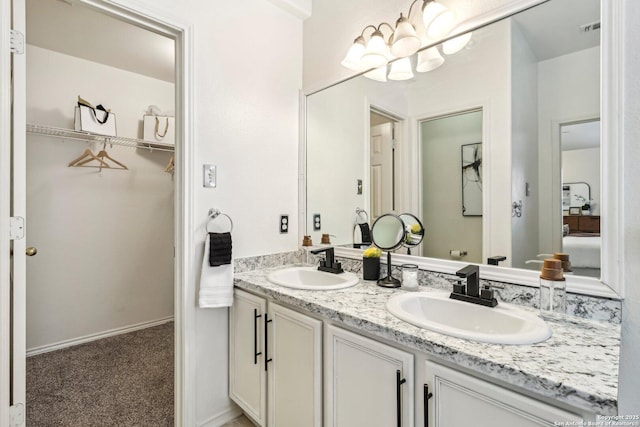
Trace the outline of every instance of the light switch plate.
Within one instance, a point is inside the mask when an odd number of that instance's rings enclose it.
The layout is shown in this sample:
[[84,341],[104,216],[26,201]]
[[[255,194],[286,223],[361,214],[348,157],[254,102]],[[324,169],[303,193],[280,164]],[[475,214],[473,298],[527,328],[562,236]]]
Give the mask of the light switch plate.
[[215,188],[217,184],[216,179],[216,166],[209,164],[203,164],[203,187],[208,188]]

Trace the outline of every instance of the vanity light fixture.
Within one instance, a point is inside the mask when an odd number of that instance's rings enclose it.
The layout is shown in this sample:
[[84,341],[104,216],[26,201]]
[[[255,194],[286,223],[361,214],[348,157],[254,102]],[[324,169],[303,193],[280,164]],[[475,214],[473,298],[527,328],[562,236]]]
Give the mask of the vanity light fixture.
[[[395,29],[385,21],[377,26],[371,25],[366,26],[352,44],[341,64],[347,68],[356,71],[368,71],[363,76],[377,81],[386,82],[387,78],[391,80],[402,80],[411,79],[413,75],[409,58],[422,48],[428,46],[434,41],[442,38],[451,32],[455,25],[455,13],[435,0],[413,0],[406,17],[401,13],[396,23]],[[425,51],[419,52],[416,62],[416,72],[426,72],[434,70],[443,64],[444,60],[437,48],[436,46]],[[443,52],[450,55],[464,48],[471,38],[471,32],[445,42],[443,46]],[[413,13],[413,6],[422,1],[421,13]],[[382,30],[384,26],[391,30],[390,36],[386,40]],[[367,40],[365,34],[369,28],[373,30]],[[388,76],[386,64],[392,61]]]
[[397,81],[404,80],[408,80],[414,77],[412,70],[411,60],[408,56],[397,60],[392,63],[390,71],[388,75],[388,79]]

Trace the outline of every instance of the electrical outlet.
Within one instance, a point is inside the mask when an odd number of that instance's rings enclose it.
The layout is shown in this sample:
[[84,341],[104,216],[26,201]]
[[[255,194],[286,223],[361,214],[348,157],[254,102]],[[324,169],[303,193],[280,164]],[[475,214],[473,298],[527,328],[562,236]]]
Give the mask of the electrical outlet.
[[363,183],[362,179],[357,179],[357,195],[362,195],[363,191]]
[[288,215],[280,215],[280,217],[279,230],[281,234],[288,233],[289,226]]
[[209,164],[203,164],[203,187],[208,188],[215,188],[217,184],[216,179],[216,166]]
[[313,217],[313,230],[316,231],[317,231],[321,230],[321,215],[319,214],[314,214]]

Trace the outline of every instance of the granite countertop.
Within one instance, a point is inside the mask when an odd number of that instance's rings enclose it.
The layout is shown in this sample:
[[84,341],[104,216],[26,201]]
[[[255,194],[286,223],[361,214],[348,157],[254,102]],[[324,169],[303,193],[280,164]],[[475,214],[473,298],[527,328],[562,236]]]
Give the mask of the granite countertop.
[[[287,288],[267,282],[266,275],[277,268],[272,268],[235,274],[235,286],[242,289],[261,293],[274,300],[330,320],[429,354],[454,364],[506,382],[541,396],[547,397],[587,411],[602,415],[617,415],[617,394],[620,334],[620,325],[565,316],[548,321],[553,331],[552,337],[545,342],[531,345],[501,345],[481,343],[448,336],[414,326],[395,317],[386,311],[385,304],[392,295],[406,291],[379,287],[373,282],[361,281],[358,285],[345,289],[329,291],[308,291]],[[421,285],[420,291],[437,291]]]

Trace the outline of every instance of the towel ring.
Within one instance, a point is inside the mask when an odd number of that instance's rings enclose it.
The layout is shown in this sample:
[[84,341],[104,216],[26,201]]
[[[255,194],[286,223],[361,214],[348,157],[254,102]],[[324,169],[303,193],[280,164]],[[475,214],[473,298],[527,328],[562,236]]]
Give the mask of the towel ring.
[[230,225],[230,229],[229,232],[232,232],[233,228],[233,222],[230,216],[217,210],[212,208],[211,210],[210,208],[208,215],[210,218],[207,224],[206,229],[207,232],[210,232],[208,228],[210,223],[216,219],[221,215],[226,217],[229,221]]
[[[358,207],[355,212],[355,223],[358,224],[364,224],[369,222],[369,218],[368,214],[365,210]],[[362,220],[364,217],[364,221],[361,222],[361,218]]]

